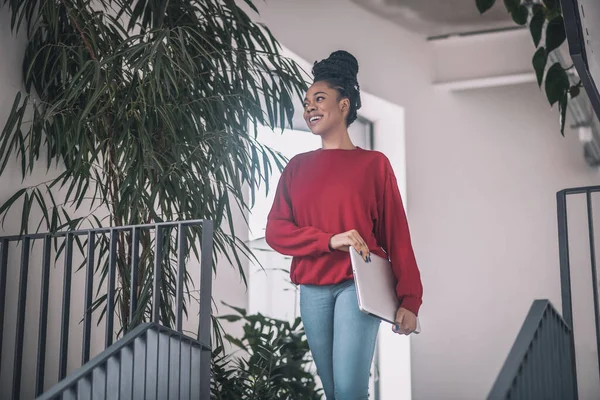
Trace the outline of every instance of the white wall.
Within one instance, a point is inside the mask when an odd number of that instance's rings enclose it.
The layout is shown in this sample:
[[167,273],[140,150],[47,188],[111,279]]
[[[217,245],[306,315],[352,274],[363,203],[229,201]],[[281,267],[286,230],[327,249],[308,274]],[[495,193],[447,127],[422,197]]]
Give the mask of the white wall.
[[[531,66],[533,42],[528,29],[521,29],[504,32],[500,34],[479,35],[464,37],[454,37],[429,42],[433,54],[434,75],[433,80],[436,84],[447,82],[511,75],[533,72]],[[490,51],[490,49],[501,49],[501,51]]]
[[[258,2],[261,18],[284,45],[310,62],[326,57],[331,51],[342,48],[356,54],[361,66],[359,77],[362,89],[403,107],[406,115],[406,152],[408,211],[414,244],[422,274],[425,292],[421,316],[423,333],[412,340],[413,399],[480,399],[486,396],[515,338],[532,301],[537,298],[549,298],[560,310],[560,296],[555,205],[555,192],[565,187],[597,183],[599,175],[585,165],[575,133],[568,130],[564,139],[559,134],[556,110],[551,110],[535,83],[454,93],[434,89],[432,83],[440,66],[435,64],[434,47],[421,38],[375,17],[347,1],[278,0],[266,3]],[[464,62],[471,63],[505,50],[500,47],[480,48]],[[375,147],[393,155],[394,137],[376,137]]]

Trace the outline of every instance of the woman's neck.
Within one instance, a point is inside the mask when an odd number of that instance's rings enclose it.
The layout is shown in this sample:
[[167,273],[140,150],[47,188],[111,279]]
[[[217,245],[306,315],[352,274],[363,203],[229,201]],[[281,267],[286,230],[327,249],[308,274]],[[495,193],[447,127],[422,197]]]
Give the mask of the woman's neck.
[[349,136],[347,129],[344,129],[344,131],[341,131],[335,134],[331,134],[322,136],[322,149],[336,149],[351,150],[357,148],[352,142]]

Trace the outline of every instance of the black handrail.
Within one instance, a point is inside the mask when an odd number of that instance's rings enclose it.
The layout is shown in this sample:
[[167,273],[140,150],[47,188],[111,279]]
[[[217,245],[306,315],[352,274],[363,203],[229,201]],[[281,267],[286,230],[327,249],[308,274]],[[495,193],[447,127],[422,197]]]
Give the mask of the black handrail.
[[[55,383],[66,377],[68,356],[74,348],[70,343],[69,324],[71,319],[73,262],[74,241],[79,237],[87,238],[87,260],[83,266],[85,270],[83,333],[81,365],[89,361],[92,336],[92,312],[96,240],[99,235],[108,235],[108,262],[106,314],[106,324],[104,348],[108,348],[114,341],[115,298],[116,292],[115,283],[117,272],[117,241],[120,233],[126,232],[131,236],[130,259],[131,284],[129,290],[131,301],[128,321],[132,321],[138,305],[138,273],[140,232],[155,230],[153,291],[151,322],[159,323],[161,304],[161,276],[160,271],[164,257],[161,242],[168,229],[177,228],[177,267],[174,317],[176,331],[183,332],[183,307],[184,278],[186,274],[185,255],[188,240],[185,228],[201,228],[200,261],[199,315],[198,340],[208,346],[210,342],[213,224],[207,220],[192,220],[150,224],[77,230],[53,233],[41,233],[0,237],[0,379],[4,374],[11,374],[10,399],[17,400],[21,399],[23,382],[23,355],[25,344],[25,321],[32,321],[31,316],[27,314],[27,292],[30,285],[30,269],[35,267],[30,256],[35,240],[43,240],[41,271],[40,295],[39,325],[35,374],[35,395],[39,396],[48,382],[46,375],[47,344],[50,285],[50,276],[52,264],[52,242],[58,238],[64,241],[64,265],[61,266],[64,272],[60,318],[60,329],[58,371]],[[11,362],[12,369],[2,370],[2,359],[11,355],[2,353],[4,334],[9,327],[5,322],[7,278],[9,270],[9,257],[10,247],[14,242],[21,246],[14,349]],[[200,367],[200,374],[210,376],[210,357],[203,357]],[[208,385],[202,393],[210,393]],[[28,382],[33,378],[27,375]],[[131,330],[133,326],[123,327]]]
[[[576,195],[585,195],[587,223],[591,273],[592,277],[591,282],[591,288],[593,297],[597,352],[599,370],[600,372],[600,313],[599,304],[600,298],[598,287],[596,254],[592,194],[600,192],[600,186],[591,186],[587,187],[575,187],[562,190],[557,193],[557,206],[558,228],[561,285],[562,307],[563,317],[572,330],[574,325],[573,318],[573,303],[571,289],[571,273],[569,239],[569,230],[567,208],[567,201],[569,196]],[[571,336],[571,343],[573,355],[572,367],[576,372],[575,347],[576,334],[574,331]],[[577,394],[577,384],[575,389]]]
[[571,345],[572,339],[572,330],[548,300],[535,300],[532,305],[512,348],[488,396],[488,400],[531,400],[535,399],[558,400],[577,400],[577,393],[576,372],[573,367],[574,353]]
[[[195,375],[194,370],[203,358],[210,358],[211,347],[178,332],[155,323],[140,324],[122,338],[43,394],[36,400],[47,400],[60,399],[64,393],[72,391],[78,394],[77,399],[91,399],[95,389],[93,380],[95,372],[100,369],[102,373],[101,386],[100,390],[104,392],[106,399],[108,393],[123,393],[126,386],[128,394],[127,398],[142,399],[150,396],[147,392],[148,386],[152,386],[153,398],[158,398],[157,393],[166,391],[170,395],[164,398],[181,400],[197,398],[193,394],[200,395],[201,386],[206,384],[210,376]],[[126,368],[119,364],[120,379],[109,380],[107,371],[109,360],[116,358],[121,364],[124,357],[120,354],[125,350],[130,354],[130,365]],[[171,340],[161,340],[157,337],[155,347],[148,335],[151,331],[170,339],[175,338],[178,346],[172,346]],[[195,357],[193,353],[194,348],[201,352],[205,352],[204,357]],[[147,378],[151,375],[156,377],[156,382],[150,382]],[[166,349],[161,349],[161,343],[167,344]],[[175,371],[169,370],[171,365],[176,366]],[[135,358],[146,362],[135,362]],[[148,363],[149,358],[157,362]],[[166,365],[161,363],[161,356]],[[141,374],[136,369],[144,370]],[[177,396],[170,396],[174,391]],[[170,381],[173,376],[175,382]],[[184,390],[188,396],[183,395]]]

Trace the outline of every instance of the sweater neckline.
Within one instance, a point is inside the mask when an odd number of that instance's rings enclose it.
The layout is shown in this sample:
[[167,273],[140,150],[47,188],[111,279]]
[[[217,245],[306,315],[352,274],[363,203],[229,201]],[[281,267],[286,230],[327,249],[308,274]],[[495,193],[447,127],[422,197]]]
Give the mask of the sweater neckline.
[[352,149],[341,149],[337,148],[333,149],[325,149],[321,148],[317,149],[317,151],[328,152],[351,152],[359,150],[363,150],[358,146],[354,146],[356,147]]

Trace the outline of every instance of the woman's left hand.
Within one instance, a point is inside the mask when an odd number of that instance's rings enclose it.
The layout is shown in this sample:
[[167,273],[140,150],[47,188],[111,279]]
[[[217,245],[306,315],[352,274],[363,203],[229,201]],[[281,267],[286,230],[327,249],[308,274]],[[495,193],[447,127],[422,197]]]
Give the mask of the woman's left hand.
[[397,311],[394,325],[392,329],[395,333],[407,335],[411,333],[416,329],[417,325],[417,319],[416,315],[412,312],[404,308],[400,307]]

